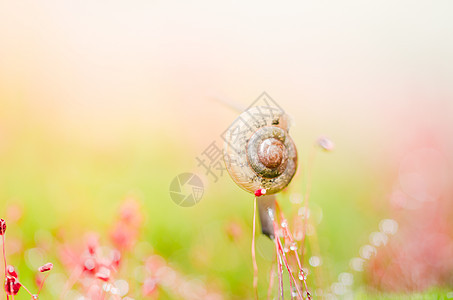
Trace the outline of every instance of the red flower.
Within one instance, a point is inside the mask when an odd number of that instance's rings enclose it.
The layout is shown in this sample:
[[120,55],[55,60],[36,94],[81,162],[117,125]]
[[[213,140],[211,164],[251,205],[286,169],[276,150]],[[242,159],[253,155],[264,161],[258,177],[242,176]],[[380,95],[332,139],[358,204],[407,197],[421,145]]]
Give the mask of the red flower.
[[18,275],[15,269],[12,265],[8,265],[7,268],[7,274],[15,278],[18,278]]
[[51,270],[53,268],[53,264],[51,263],[47,263],[43,265],[44,266],[39,267],[38,271],[42,273],[42,272],[46,272]]
[[6,231],[6,223],[4,219],[0,219],[0,235],[4,235]]
[[7,294],[8,295],[15,295],[18,293],[21,286],[20,282],[14,277],[12,276],[7,276],[5,280],[5,286],[4,284],[5,291]]

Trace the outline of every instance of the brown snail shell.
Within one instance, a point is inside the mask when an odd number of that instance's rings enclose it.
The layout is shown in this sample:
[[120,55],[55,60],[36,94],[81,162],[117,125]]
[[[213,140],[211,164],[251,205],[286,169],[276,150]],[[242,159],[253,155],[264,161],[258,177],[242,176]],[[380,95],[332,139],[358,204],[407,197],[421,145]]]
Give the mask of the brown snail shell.
[[270,111],[268,107],[252,107],[240,115],[227,130],[224,135],[225,140],[224,149],[224,159],[227,170],[232,178],[238,186],[247,191],[252,193],[261,188],[266,189],[266,194],[273,194],[279,192],[289,184],[295,173],[297,168],[297,151],[293,141],[289,135],[288,130],[288,116],[283,112],[279,110],[275,110],[270,113],[262,113]]

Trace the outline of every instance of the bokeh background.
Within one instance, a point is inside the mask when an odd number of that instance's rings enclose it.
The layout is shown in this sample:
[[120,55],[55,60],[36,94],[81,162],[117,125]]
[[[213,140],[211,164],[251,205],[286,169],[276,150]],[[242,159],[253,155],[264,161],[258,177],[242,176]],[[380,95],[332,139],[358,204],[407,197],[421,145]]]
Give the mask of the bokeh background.
[[[8,260],[20,270],[22,281],[33,287],[34,269],[40,261],[53,261],[56,266],[42,297],[55,300],[68,272],[59,261],[60,243],[82,243],[85,232],[99,232],[102,243],[109,244],[109,234],[121,203],[130,196],[139,202],[144,220],[137,243],[130,255],[138,261],[152,252],[161,256],[181,274],[221,293],[226,300],[252,298],[252,268],[250,249],[253,202],[251,196],[239,189],[225,173],[216,183],[195,160],[213,141],[221,145],[221,134],[239,114],[224,103],[247,108],[264,90],[293,117],[292,135],[300,152],[300,172],[280,200],[287,214],[297,216],[297,209],[291,200],[305,192],[304,169],[313,160],[309,154],[317,137],[326,135],[336,143],[333,153],[318,153],[313,164],[311,204],[319,249],[308,249],[323,261],[317,268],[322,281],[311,281],[313,288],[330,289],[333,298],[339,273],[353,274],[355,297],[378,297],[382,295],[438,294],[452,297],[453,249],[452,243],[453,57],[453,4],[449,1],[307,1],[289,2],[261,1],[216,3],[211,1],[4,1],[0,6],[0,213],[8,222],[7,244]],[[171,201],[168,190],[172,178],[185,171],[200,174],[206,187],[201,202],[190,208],[179,207]],[[397,221],[398,229],[363,268],[350,265],[384,218]],[[261,292],[265,296],[270,262],[266,238],[258,237]],[[131,267],[122,276],[129,279],[131,298],[141,299],[139,272]],[[164,299],[185,298],[168,288],[163,288],[157,297]],[[404,282],[394,283],[402,274],[408,276]],[[29,299],[22,290],[17,299]]]

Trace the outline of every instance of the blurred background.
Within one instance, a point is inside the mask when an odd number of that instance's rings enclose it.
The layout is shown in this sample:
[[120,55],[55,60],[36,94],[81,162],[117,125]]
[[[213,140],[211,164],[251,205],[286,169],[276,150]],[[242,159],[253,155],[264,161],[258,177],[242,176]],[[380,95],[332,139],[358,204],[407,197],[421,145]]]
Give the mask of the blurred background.
[[[308,246],[307,264],[322,280],[308,279],[319,297],[384,297],[438,294],[453,298],[452,166],[453,140],[453,25],[451,1],[304,1],[277,3],[273,1],[184,2],[170,1],[17,1],[3,2],[0,7],[0,213],[8,223],[7,242],[8,262],[19,268],[21,281],[34,289],[36,267],[50,260],[56,265],[43,291],[44,299],[56,299],[71,272],[61,255],[63,246],[82,247],[86,232],[98,232],[100,244],[111,245],[118,213],[126,199],[134,199],[141,222],[128,255],[131,262],[117,275],[128,282],[127,296],[138,300],[146,296],[165,299],[188,299],[169,283],[158,285],[149,295],[141,290],[146,281],[141,265],[151,255],[158,255],[182,278],[225,299],[252,299],[252,264],[250,255],[253,197],[239,189],[225,172],[216,183],[195,160],[213,141],[222,146],[221,135],[241,112],[230,109],[225,102],[246,108],[265,91],[293,118],[291,133],[300,153],[299,173],[279,200],[286,213],[295,217],[307,184],[302,174],[307,164],[313,163],[312,186],[310,204],[318,249]],[[169,197],[170,180],[182,172],[194,172],[202,178],[205,190],[201,202],[190,208],[178,207]],[[265,236],[258,237],[261,297],[266,298],[272,251]],[[325,135],[335,142],[334,152],[317,154],[315,163],[309,154],[317,137]],[[82,300],[76,284],[71,297]],[[17,299],[30,299],[23,290]],[[318,259],[308,263],[309,255]]]

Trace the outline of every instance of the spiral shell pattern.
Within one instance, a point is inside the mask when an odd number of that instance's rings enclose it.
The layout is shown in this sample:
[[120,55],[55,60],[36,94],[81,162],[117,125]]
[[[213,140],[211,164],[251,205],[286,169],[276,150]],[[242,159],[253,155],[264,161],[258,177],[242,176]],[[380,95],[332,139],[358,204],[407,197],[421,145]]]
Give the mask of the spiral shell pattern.
[[268,107],[252,107],[240,115],[232,124],[224,134],[225,143],[224,146],[224,160],[229,174],[238,186],[247,191],[253,193],[258,189],[262,188],[266,189],[267,194],[273,194],[279,192],[289,184],[297,169],[297,151],[293,141],[289,135],[288,130],[288,118],[286,114],[278,109],[270,113],[262,113],[270,111]]

